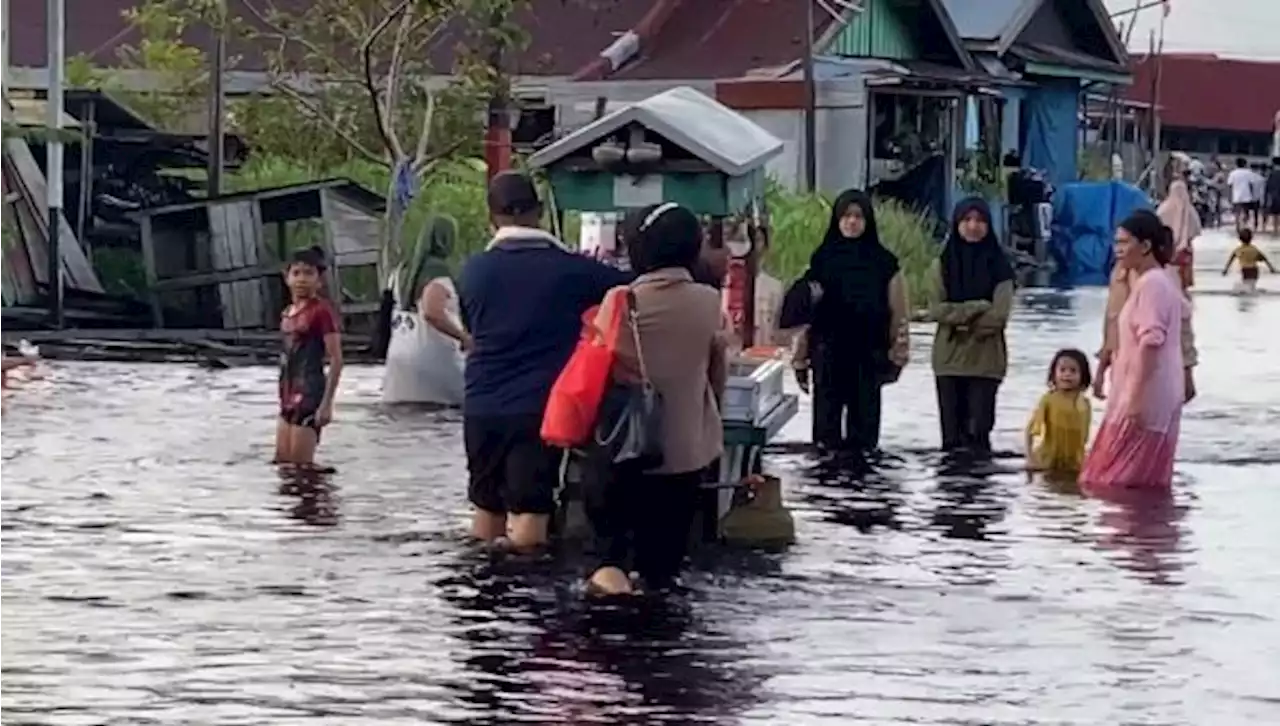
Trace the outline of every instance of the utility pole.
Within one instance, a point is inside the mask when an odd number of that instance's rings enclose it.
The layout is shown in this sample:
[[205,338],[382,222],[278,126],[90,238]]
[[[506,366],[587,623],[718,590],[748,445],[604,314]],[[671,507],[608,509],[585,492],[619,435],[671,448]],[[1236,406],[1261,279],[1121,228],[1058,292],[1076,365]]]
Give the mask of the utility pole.
[[817,190],[817,95],[814,62],[814,35],[815,31],[814,4],[815,0],[805,0],[805,21],[803,71],[805,103],[804,128],[805,176],[806,190],[812,193]]
[[4,4],[0,10],[1,15],[0,22],[0,84],[4,89],[8,89],[8,82],[10,61],[9,54],[9,32],[10,28],[9,17],[9,10],[10,4],[9,0],[0,0]]
[[494,9],[489,20],[489,40],[490,44],[488,62],[493,73],[494,86],[489,99],[487,113],[487,125],[484,144],[487,176],[488,181],[498,174],[511,168],[512,134],[509,101],[508,79],[503,68],[503,42],[501,29],[506,19],[504,12]]
[[1163,166],[1159,161],[1161,156],[1162,136],[1162,121],[1160,109],[1162,79],[1164,32],[1166,15],[1162,14],[1159,26],[1159,37],[1157,43],[1153,44],[1155,48],[1153,76],[1152,108],[1153,118],[1152,142],[1154,157],[1156,162],[1153,168],[1153,188],[1159,196],[1163,196],[1165,192],[1164,185],[1168,180],[1164,179]]
[[224,0],[216,5],[213,31],[214,37],[208,113],[208,144],[207,196],[213,198],[221,195],[223,170],[225,154],[225,80],[227,8]]
[[65,319],[60,241],[63,200],[63,162],[62,117],[64,106],[64,94],[63,81],[65,61],[65,0],[47,0],[47,64],[48,70],[46,108],[48,129],[46,171],[48,250],[48,313],[50,325],[57,330],[65,327]]

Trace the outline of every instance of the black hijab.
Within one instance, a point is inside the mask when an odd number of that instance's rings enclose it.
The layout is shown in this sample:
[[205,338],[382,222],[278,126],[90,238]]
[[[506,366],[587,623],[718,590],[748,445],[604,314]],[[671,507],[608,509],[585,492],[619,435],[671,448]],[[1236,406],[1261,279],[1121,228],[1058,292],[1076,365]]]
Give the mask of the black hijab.
[[[1014,269],[995,235],[990,208],[985,201],[977,197],[970,197],[960,201],[955,208],[949,235],[941,256],[941,264],[946,302],[962,302],[981,299],[992,300],[997,285],[1014,278]],[[980,242],[972,243],[962,238],[959,233],[959,223],[969,214],[976,211],[986,220],[988,227],[987,235]]]
[[[888,283],[899,270],[897,258],[881,244],[871,198],[860,190],[847,190],[833,204],[828,227],[822,242],[812,255],[809,268],[801,282],[807,288],[810,282],[816,282],[822,290],[821,298],[812,307],[812,327],[816,334],[829,340],[838,339],[849,344],[870,349],[887,346],[887,329],[890,319]],[[853,204],[860,209],[865,220],[864,232],[857,238],[846,238],[840,231],[839,221]]]
[[[834,292],[842,305],[848,306],[887,305],[885,286],[899,268],[897,259],[879,240],[877,223],[871,198],[861,190],[846,190],[833,203],[829,224],[822,242],[812,255],[807,276],[809,280],[819,283],[825,292]],[[845,237],[840,229],[839,222],[852,205],[861,210],[865,223],[864,232],[857,238]]]

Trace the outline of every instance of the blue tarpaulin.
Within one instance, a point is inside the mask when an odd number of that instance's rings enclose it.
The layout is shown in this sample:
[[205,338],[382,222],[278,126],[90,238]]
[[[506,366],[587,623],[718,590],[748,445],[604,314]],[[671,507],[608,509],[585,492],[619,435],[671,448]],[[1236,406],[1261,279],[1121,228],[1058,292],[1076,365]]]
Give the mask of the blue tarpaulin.
[[1077,129],[1080,86],[1077,79],[1045,79],[1038,79],[1038,85],[1027,92],[1022,101],[1023,130],[1025,134],[1022,158],[1024,165],[1044,171],[1051,182],[1056,186],[1075,181],[1077,177]]
[[1075,182],[1058,187],[1053,196],[1054,211],[1050,252],[1057,263],[1055,283],[1067,285],[1103,285],[1107,283],[1114,259],[1113,248],[1114,233],[1119,222],[1137,209],[1152,209],[1152,202],[1143,191],[1126,182],[1109,181],[1105,182]]

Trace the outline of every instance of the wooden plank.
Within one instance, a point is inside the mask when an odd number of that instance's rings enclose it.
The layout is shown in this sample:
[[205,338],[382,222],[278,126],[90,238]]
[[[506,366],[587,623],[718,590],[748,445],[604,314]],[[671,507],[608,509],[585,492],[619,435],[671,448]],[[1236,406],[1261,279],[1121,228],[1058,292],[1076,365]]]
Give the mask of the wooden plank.
[[[265,252],[264,230],[261,219],[261,207],[257,201],[247,202],[248,214],[241,219],[245,225],[244,232],[241,237],[244,267],[260,267],[263,259],[269,257]],[[267,286],[271,281],[267,279],[256,279],[243,283],[247,287],[246,298],[248,305],[246,327],[267,327],[270,320],[267,301]]]
[[30,196],[17,169],[14,159],[6,152],[3,156],[3,163],[6,193],[15,193],[18,197],[10,207],[15,211],[17,223],[23,240],[27,248],[27,256],[31,263],[34,282],[37,286],[47,284],[47,245],[40,241],[44,234],[44,224],[34,216],[36,211],[30,200]]
[[372,265],[376,266],[380,258],[378,249],[368,251],[353,253],[338,256],[334,264],[343,267],[360,267]]
[[141,220],[141,245],[143,254],[147,284],[150,292],[148,296],[151,308],[153,324],[158,328],[164,327],[163,310],[160,300],[161,284],[158,278],[155,246],[156,242],[153,232],[152,219],[144,216]]
[[361,253],[372,250],[376,252],[380,245],[380,220],[347,202],[337,195],[326,190],[322,195],[323,218],[331,233],[331,248],[334,258],[353,253]]
[[163,279],[155,284],[155,289],[163,292],[185,290],[222,284],[228,284],[246,280],[254,280],[277,277],[280,272],[274,265],[256,266],[221,272],[205,272]]
[[[92,267],[79,244],[64,214],[58,214],[57,229],[50,232],[47,228],[48,207],[47,202],[47,182],[27,143],[21,138],[5,140],[5,150],[12,161],[18,177],[14,186],[20,186],[26,197],[26,202],[31,206],[46,237],[42,241],[38,238],[29,238],[28,242],[47,246],[48,234],[58,234],[61,264],[66,274],[67,283],[76,289],[102,293],[103,289]],[[47,278],[41,281],[47,283]]]
[[[245,267],[243,248],[244,216],[247,212],[245,202],[224,205],[226,216],[226,250],[228,269],[234,270]],[[247,327],[245,321],[247,313],[245,296],[247,288],[247,280],[230,283],[231,298],[229,302],[232,313],[230,328],[241,329]]]
[[376,313],[381,309],[381,301],[369,301],[367,302],[348,302],[341,306],[341,315],[354,315]]
[[[210,230],[210,250],[212,267],[215,272],[225,272],[231,269],[229,253],[228,230],[228,213],[225,204],[215,204],[208,207]],[[225,329],[235,329],[234,292],[231,283],[221,281],[218,285],[221,318]]]
[[[88,339],[118,341],[172,341],[198,343],[204,341],[219,341],[234,344],[274,347],[280,344],[280,334],[275,331],[230,331],[218,329],[172,329],[168,330],[117,328],[84,328],[75,330],[31,330],[27,331],[7,330],[0,333],[0,339],[6,345],[13,345],[24,339],[34,344],[75,339]],[[368,345],[369,336],[354,334],[343,335],[345,344],[348,338],[357,345]],[[47,311],[42,309],[29,309],[33,319],[43,320],[47,315]],[[5,315],[15,311],[6,309]],[[18,312],[28,310],[19,307]],[[105,319],[110,316],[96,316]]]
[[[24,231],[20,223],[15,223],[10,228],[14,237],[6,240],[2,253],[4,261],[3,267],[4,273],[3,300],[6,306],[31,304],[37,299],[37,287],[27,245],[24,241]],[[18,204],[5,201],[4,207],[6,218],[12,220],[17,213]],[[9,199],[10,192],[6,173],[3,189],[4,199]]]
[[341,283],[335,251],[335,234],[331,222],[337,200],[326,192],[320,192],[321,223],[323,238],[322,245],[326,253],[326,258],[332,261],[327,272],[327,287],[331,299],[341,302]]

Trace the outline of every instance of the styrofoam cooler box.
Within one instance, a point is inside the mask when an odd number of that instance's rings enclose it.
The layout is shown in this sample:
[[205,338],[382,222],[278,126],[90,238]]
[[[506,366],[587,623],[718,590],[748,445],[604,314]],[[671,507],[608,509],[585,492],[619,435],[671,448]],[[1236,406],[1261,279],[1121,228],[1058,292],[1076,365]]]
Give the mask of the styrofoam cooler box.
[[786,368],[783,362],[775,359],[764,360],[739,358],[730,363],[722,413],[723,420],[758,425],[783,399],[784,376]]

